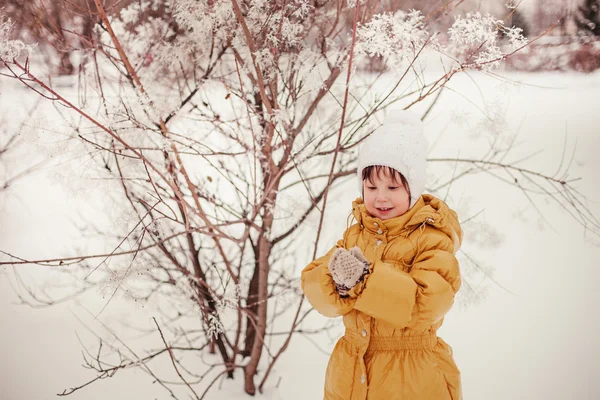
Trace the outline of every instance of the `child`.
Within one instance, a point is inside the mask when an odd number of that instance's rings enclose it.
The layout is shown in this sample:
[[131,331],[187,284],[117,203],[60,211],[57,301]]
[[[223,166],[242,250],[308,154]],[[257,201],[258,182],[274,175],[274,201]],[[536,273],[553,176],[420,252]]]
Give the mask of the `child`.
[[362,196],[353,202],[353,213],[356,223],[347,229],[342,240],[324,256],[313,261],[302,271],[302,288],[307,298],[317,311],[327,317],[343,316],[345,334],[336,344],[327,367],[324,399],[329,400],[393,400],[462,400],[460,374],[454,362],[451,349],[436,333],[453,302],[461,283],[458,263],[454,255],[461,243],[462,233],[456,214],[442,200],[424,193],[427,142],[423,135],[423,125],[417,116],[407,111],[402,111],[387,119],[385,123],[364,141],[359,153],[357,172]]

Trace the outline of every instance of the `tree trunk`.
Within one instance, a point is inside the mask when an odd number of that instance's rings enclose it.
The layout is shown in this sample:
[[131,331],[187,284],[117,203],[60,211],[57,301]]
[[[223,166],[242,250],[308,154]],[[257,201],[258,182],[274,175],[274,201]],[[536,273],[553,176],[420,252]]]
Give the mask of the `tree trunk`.
[[247,308],[246,311],[246,326],[244,348],[240,354],[244,357],[250,356],[252,347],[253,347],[256,336],[255,324],[257,323],[258,305],[258,293],[259,271],[259,262],[258,260],[259,256],[258,249],[255,249],[255,266],[252,278],[250,282],[246,299]]
[[258,289],[256,329],[255,335],[249,361],[245,368],[245,392],[253,396],[256,392],[254,380],[262,353],[266,331],[267,317],[267,307],[268,289],[269,259],[272,243],[265,233],[270,232],[273,222],[273,207],[277,194],[277,184],[268,196],[266,204],[263,209],[264,213],[262,219],[263,223],[260,235],[258,241]]

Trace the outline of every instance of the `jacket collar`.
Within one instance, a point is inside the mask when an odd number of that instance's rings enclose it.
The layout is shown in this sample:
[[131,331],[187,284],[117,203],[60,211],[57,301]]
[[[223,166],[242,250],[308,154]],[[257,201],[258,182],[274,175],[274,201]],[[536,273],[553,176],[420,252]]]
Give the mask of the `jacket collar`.
[[362,198],[358,198],[353,201],[353,215],[357,222],[363,228],[375,234],[380,230],[390,236],[407,235],[416,228],[424,224],[430,225],[438,229],[447,235],[454,242],[454,250],[457,251],[461,244],[462,240],[462,231],[456,213],[448,207],[446,203],[432,195],[428,194],[423,194],[409,210],[405,213],[392,219],[384,220],[374,217],[367,211]]

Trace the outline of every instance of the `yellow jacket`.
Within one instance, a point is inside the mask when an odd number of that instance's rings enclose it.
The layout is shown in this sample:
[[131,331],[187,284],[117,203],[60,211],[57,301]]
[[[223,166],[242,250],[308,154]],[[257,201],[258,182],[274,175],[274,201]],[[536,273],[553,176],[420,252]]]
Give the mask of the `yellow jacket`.
[[[451,348],[435,334],[453,304],[455,295],[461,284],[459,265],[454,255],[462,242],[462,232],[456,214],[442,200],[424,194],[406,214],[384,221],[369,215],[361,198],[353,201],[353,214],[357,222],[347,229],[342,240],[324,256],[313,261],[302,272],[302,288],[308,300],[317,311],[327,317],[343,316],[346,333],[336,344],[327,367],[324,399],[329,400],[393,400],[455,400],[462,399],[460,374],[454,362]],[[371,263],[369,275],[350,291],[350,298],[341,298],[337,293],[328,266],[329,258],[336,247],[352,248],[357,245]]]

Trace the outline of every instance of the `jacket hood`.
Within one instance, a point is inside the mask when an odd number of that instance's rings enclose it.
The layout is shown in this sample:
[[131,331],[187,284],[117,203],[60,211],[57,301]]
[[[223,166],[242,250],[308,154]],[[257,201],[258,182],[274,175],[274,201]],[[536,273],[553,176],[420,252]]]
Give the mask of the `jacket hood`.
[[353,201],[353,215],[359,225],[376,234],[379,229],[391,236],[407,235],[415,229],[424,224],[432,226],[446,234],[452,241],[454,245],[454,251],[458,250],[462,242],[462,230],[456,213],[443,201],[430,194],[423,194],[407,212],[399,216],[386,220],[374,217],[368,212],[362,198],[358,198]]

